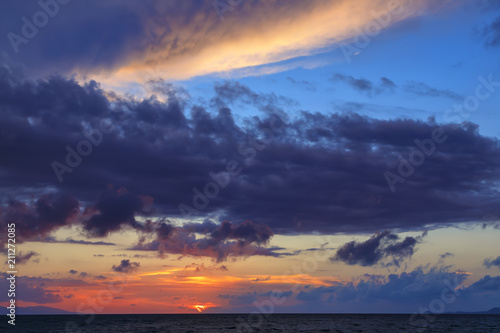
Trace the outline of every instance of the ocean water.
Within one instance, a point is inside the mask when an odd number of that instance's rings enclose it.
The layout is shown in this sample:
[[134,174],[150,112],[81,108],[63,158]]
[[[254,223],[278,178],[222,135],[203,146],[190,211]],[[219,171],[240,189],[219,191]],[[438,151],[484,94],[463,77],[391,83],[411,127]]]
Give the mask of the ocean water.
[[21,332],[25,333],[38,332],[58,333],[115,332],[125,333],[132,332],[142,332],[151,333],[160,332],[183,333],[190,332],[197,333],[228,332],[232,333],[255,332],[343,332],[347,333],[356,332],[430,332],[500,332],[500,315],[432,315],[430,322],[420,317],[412,323],[409,315],[397,314],[369,314],[365,315],[355,314],[276,314],[265,317],[261,315],[257,316],[230,314],[200,314],[198,315],[97,315],[93,317],[86,315],[26,315],[16,316],[16,327],[8,325],[6,315],[0,324],[0,332]]

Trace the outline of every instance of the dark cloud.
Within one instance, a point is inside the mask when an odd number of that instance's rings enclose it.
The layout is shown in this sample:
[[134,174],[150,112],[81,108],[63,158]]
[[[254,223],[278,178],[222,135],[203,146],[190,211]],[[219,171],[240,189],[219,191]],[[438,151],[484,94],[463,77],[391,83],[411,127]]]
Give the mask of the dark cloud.
[[399,266],[400,262],[412,256],[416,249],[416,245],[422,241],[422,237],[407,237],[401,241],[399,236],[388,231],[384,231],[376,234],[369,239],[363,242],[352,241],[345,244],[338,249],[335,256],[329,259],[333,261],[341,261],[351,265],[372,266],[381,262],[383,259],[390,258],[389,266],[391,264]]
[[415,313],[415,304],[421,304],[424,309],[429,309],[429,305],[436,300],[448,300],[446,311],[451,311],[451,307],[462,309],[466,308],[473,309],[496,306],[500,295],[500,277],[485,276],[468,287],[464,287],[464,282],[468,279],[469,273],[453,270],[448,267],[432,267],[426,270],[420,267],[412,271],[399,274],[391,274],[387,276],[373,275],[366,275],[358,280],[349,282],[335,282],[330,285],[316,288],[304,288],[295,295],[298,300],[309,304],[311,310],[318,310],[323,312],[326,305],[329,311],[340,309],[347,311],[359,312],[369,308],[373,309],[376,304],[384,305],[385,310],[400,313],[404,312]]
[[71,196],[60,194],[44,194],[37,200],[30,203],[23,202],[11,199],[1,208],[0,213],[2,223],[1,227],[6,230],[7,224],[15,222],[16,228],[16,240],[22,242],[35,237],[45,236],[52,231],[64,226],[68,225],[74,222],[79,212],[79,202]]
[[340,81],[346,83],[354,89],[358,91],[366,94],[370,96],[378,94],[385,92],[394,92],[396,86],[394,82],[389,79],[385,77],[381,77],[378,85],[369,80],[362,78],[354,78],[353,76],[336,73],[330,80],[334,82]]
[[[34,278],[23,276],[16,276],[15,284],[16,284],[15,292],[16,296],[16,301],[32,302],[40,304],[58,303],[62,302],[63,298],[55,292],[50,291],[49,285],[47,285],[48,279]],[[0,301],[5,302],[9,302],[8,293],[10,281],[6,279],[11,275],[2,273],[0,276],[0,287],[7,292],[0,294]],[[65,282],[61,278],[60,282]]]
[[[131,193],[123,188],[121,188],[116,191],[112,190],[106,191],[95,205],[89,208],[85,214],[92,216],[83,223],[83,229],[93,236],[102,237],[106,236],[110,232],[120,230],[124,224],[136,227],[140,225],[135,219],[135,215],[142,213],[147,214],[145,210],[148,206],[149,197],[139,196]],[[160,232],[164,233],[164,229],[160,229]]]
[[474,296],[478,294],[488,294],[489,297],[495,298],[493,292],[496,292],[496,296],[500,296],[500,276],[492,277],[487,275],[482,278],[468,287],[463,289],[464,296],[468,296],[469,297]]
[[486,47],[496,47],[500,46],[500,16],[493,21],[493,22],[486,24],[479,28],[477,28],[477,31],[483,40]]
[[38,238],[30,239],[31,242],[35,242],[56,243],[74,244],[83,245],[95,245],[112,246],[116,245],[115,243],[100,241],[75,240],[71,238],[67,238],[64,240],[58,240],[54,237],[50,236],[48,236],[44,238]]
[[185,270],[189,268],[194,268],[194,271],[198,272],[207,271],[218,271],[216,270],[223,271],[228,271],[228,269],[225,265],[215,266],[210,266],[206,267],[203,263],[201,264],[191,263],[193,264],[187,265],[185,266]]
[[448,98],[455,101],[463,101],[464,97],[459,94],[449,90],[433,88],[426,84],[422,82],[409,81],[404,87],[405,91],[419,96],[439,97],[443,97]]
[[441,255],[440,254],[440,259],[443,259],[454,256],[454,254],[449,252],[447,252],[445,253]]
[[68,272],[73,275],[74,275],[78,273],[78,271],[72,269]]
[[386,277],[381,278],[376,276],[363,278],[356,283],[350,282],[343,283],[301,291],[297,294],[296,298],[301,301],[326,303],[330,297],[330,302],[350,302],[359,301],[363,302],[390,301],[398,306],[405,305],[409,305],[414,306],[415,302],[424,304],[428,303],[433,299],[440,296],[443,289],[448,286],[442,281],[448,281],[449,285],[459,287],[468,278],[465,273],[450,272],[444,269],[434,268],[425,273],[421,267],[416,270],[399,274],[392,274]]
[[81,272],[80,275],[80,277],[84,278],[88,276],[89,276],[89,274],[85,272]]
[[124,258],[118,266],[114,265],[113,265],[111,269],[116,272],[125,273],[130,273],[134,272],[138,270],[140,266],[140,262],[130,262],[130,260]]
[[273,235],[273,233],[269,227],[264,225],[259,225],[255,224],[250,221],[245,221],[238,225],[234,225],[228,221],[224,221],[217,229],[213,230],[210,234],[210,238],[220,242],[230,239],[236,239],[243,243],[247,243],[266,244],[270,240]]
[[[81,85],[58,77],[37,81],[19,79],[7,68],[0,68],[0,145],[2,181],[1,226],[16,220],[20,241],[44,237],[61,227],[78,223],[92,236],[101,236],[126,228],[133,228],[140,232],[155,233],[173,239],[168,220],[164,220],[165,225],[138,222],[137,216],[174,218],[182,216],[179,206],[183,204],[193,207],[196,190],[203,194],[205,185],[214,181],[213,176],[226,170],[228,161],[237,161],[241,171],[204,206],[190,216],[205,218],[213,213],[220,217],[215,223],[192,224],[190,229],[208,236],[219,228],[219,221],[231,221],[234,227],[249,219],[257,225],[268,225],[275,233],[334,232],[369,232],[387,228],[417,229],[427,224],[476,221],[487,214],[499,216],[500,196],[495,196],[500,166],[500,150],[496,139],[481,136],[475,124],[439,125],[433,119],[422,121],[406,119],[378,120],[353,113],[322,114],[303,111],[285,124],[273,121],[272,111],[286,109],[287,102],[274,95],[259,94],[240,84],[218,84],[213,101],[231,105],[246,101],[264,113],[236,123],[230,109],[215,109],[194,104],[189,111],[181,96],[160,103],[154,96],[141,100],[127,99],[102,90],[95,81]],[[400,154],[405,159],[415,147],[415,140],[427,140],[440,125],[447,138],[403,184],[397,184],[396,193],[391,193],[383,174],[387,171],[397,172]],[[51,166],[54,161],[66,164],[67,146],[76,148],[79,142],[87,139],[82,130],[97,130],[102,119],[109,120],[115,128],[111,133],[102,134],[102,140],[78,166],[63,174],[60,183]],[[271,123],[281,128],[272,132],[272,139],[266,140]],[[181,253],[180,245],[166,247]],[[205,241],[204,248],[215,248]],[[46,184],[34,189],[32,184]]]
[[[35,38],[30,38],[28,43],[18,45],[19,51],[16,55],[33,70],[42,71],[43,62],[55,70],[59,64],[59,70],[68,72],[77,68],[83,69],[94,68],[106,69],[114,68],[125,59],[130,57],[135,53],[127,44],[145,34],[145,28],[137,7],[134,11],[129,5],[118,6],[119,1],[112,1],[107,5],[103,5],[96,1],[90,1],[87,7],[83,7],[77,2],[73,2],[63,5],[59,5],[58,13],[49,19],[50,22],[36,33]],[[23,25],[21,18],[25,16],[31,19],[36,12],[42,10],[35,0],[24,6],[13,3],[2,11],[2,31],[14,32],[22,37],[21,29]],[[1,44],[3,49],[14,52],[9,40]],[[32,56],[33,50],[37,50],[37,57]],[[52,34],[52,38],[47,37]]]
[[[211,99],[211,105],[220,109],[235,105],[252,106],[264,112],[271,113],[283,112],[279,105],[288,106],[294,106],[298,104],[295,100],[273,93],[258,93],[252,90],[247,86],[236,81],[225,81],[223,82],[215,82],[214,87],[216,95],[215,97]],[[224,131],[236,130],[241,133],[239,128],[235,127],[232,118],[225,121]]]
[[172,233],[174,229],[174,227],[172,227],[172,225],[161,222],[157,228],[156,229],[157,239],[160,240],[165,240],[169,238],[169,237]]
[[[25,264],[29,262],[33,257],[36,257],[40,255],[40,254],[34,251],[25,252],[21,251],[20,252],[16,254],[15,261],[17,265],[21,264]],[[38,262],[39,259],[35,259],[32,261],[37,262]]]
[[442,281],[449,281],[451,285],[458,287],[467,279],[466,273],[457,273],[435,268],[426,273],[420,267],[416,270],[399,274],[392,274],[382,279],[375,277],[362,279],[355,284],[351,282],[341,283],[328,287],[321,287],[313,289],[309,291],[302,291],[297,296],[298,299],[306,301],[317,301],[321,299],[326,300],[328,296],[333,296],[334,300],[343,302],[347,301],[360,300],[365,301],[386,300],[411,304],[419,301],[424,302],[428,302],[438,295],[438,297],[445,286]]
[[[146,3],[131,1],[110,0],[105,2],[90,0],[84,3],[73,1],[58,6],[58,12],[49,18],[49,22],[18,47],[19,51],[16,54],[8,38],[1,38],[0,48],[23,63],[33,73],[52,73],[56,71],[67,74],[77,71],[84,74],[100,72],[108,73],[131,64],[147,63],[149,71],[155,72],[158,65],[176,63],[180,60],[192,59],[218,45],[223,45],[236,39],[252,37],[256,26],[267,22],[275,26],[275,21],[290,15],[301,16],[323,5],[294,0],[272,2],[266,1],[247,1],[235,10],[232,5],[222,6],[225,18],[221,21],[221,3],[206,2],[197,0],[186,0],[181,3],[169,1],[153,0]],[[5,3],[0,14],[0,30],[6,36],[10,31],[22,37],[23,17],[27,17],[31,21],[34,14],[42,10],[37,0],[24,4],[16,2]],[[258,23],[255,18],[268,17]],[[275,16],[276,12],[284,15]]]
[[484,264],[487,268],[491,268],[493,266],[498,266],[496,267],[500,268],[500,256],[495,259],[486,259],[484,260]]
[[[265,225],[259,225],[249,221],[245,221],[237,225],[227,221],[222,222],[220,225],[213,226],[211,221],[206,221],[195,228],[193,223],[188,223],[182,227],[171,227],[168,238],[164,238],[158,237],[148,243],[144,238],[135,246],[131,250],[159,251],[161,257],[166,253],[175,253],[184,255],[199,256],[206,256],[214,258],[219,262],[226,260],[230,256],[237,257],[254,255],[271,256],[280,257],[281,253],[275,252],[283,248],[266,248],[261,245],[267,245],[273,234],[269,227]],[[204,235],[204,237],[196,237],[195,232]]]

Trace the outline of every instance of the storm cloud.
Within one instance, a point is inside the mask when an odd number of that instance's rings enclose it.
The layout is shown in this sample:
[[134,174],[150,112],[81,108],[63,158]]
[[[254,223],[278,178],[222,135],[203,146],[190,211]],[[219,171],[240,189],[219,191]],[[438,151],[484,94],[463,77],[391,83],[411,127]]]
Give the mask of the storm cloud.
[[400,262],[412,256],[416,249],[416,245],[422,242],[422,237],[406,237],[401,241],[399,236],[388,231],[384,231],[376,234],[366,241],[362,242],[351,241],[341,246],[337,251],[335,256],[331,258],[331,261],[341,261],[351,265],[372,266],[379,263],[386,258],[390,258],[389,265],[392,264],[399,266]]
[[[250,221],[245,221],[237,225],[227,221],[222,222],[220,225],[212,226],[212,222],[208,221],[198,225],[202,228],[193,229],[193,224],[189,223],[181,227],[169,227],[169,232],[168,237],[161,237],[158,233],[156,239],[149,241],[143,239],[131,249],[145,251],[158,251],[161,256],[167,253],[172,253],[184,255],[212,257],[218,262],[224,261],[229,257],[244,257],[252,255],[269,256],[278,257],[282,255],[278,250],[282,250],[282,248],[265,247],[269,242],[273,235],[273,233],[269,227],[264,225],[257,225]],[[196,233],[203,235],[203,237],[196,237]],[[202,225],[209,225],[209,228],[203,228]]]
[[[182,203],[193,208],[197,192],[205,196],[205,186],[214,181],[214,175],[223,175],[230,160],[240,170],[207,203],[188,218],[204,218],[216,212],[219,216],[213,224],[206,223],[204,227],[211,234],[222,221],[230,221],[235,227],[247,219],[280,234],[318,232],[365,232],[397,228],[412,230],[426,225],[481,221],[484,216],[499,215],[500,201],[496,184],[499,180],[500,152],[498,139],[480,136],[477,125],[467,122],[458,125],[439,124],[432,118],[426,121],[405,119],[379,120],[353,113],[322,114],[303,110],[283,123],[281,115],[290,105],[291,101],[271,94],[260,94],[241,84],[216,84],[212,101],[204,107],[169,85],[163,87],[171,94],[164,103],[153,96],[141,100],[124,97],[103,89],[94,81],[84,84],[58,77],[36,81],[19,78],[6,66],[0,70],[1,155],[0,169],[5,176],[1,185],[3,190],[1,215],[2,227],[14,219],[19,225],[19,241],[48,235],[59,227],[75,224],[81,225],[89,236],[102,237],[126,227],[153,233],[152,225],[138,223],[138,217],[186,218],[178,208]],[[398,184],[397,193],[391,193],[383,174],[387,171],[397,172],[400,156],[406,158],[415,147],[415,139],[426,140],[435,128],[442,128],[447,138],[403,184]],[[68,147],[77,152],[80,142],[99,141],[77,167],[67,166]],[[236,107],[242,100],[262,113],[236,122],[232,110],[226,107],[219,109],[216,102]],[[240,236],[243,226],[228,233],[221,229],[212,235],[211,242],[223,237]],[[54,160],[72,169],[61,174],[63,181],[59,181],[53,166]],[[167,222],[156,231],[164,238],[170,238],[172,230]],[[109,133],[96,134],[103,119],[114,129]],[[266,238],[247,239],[257,244]]]

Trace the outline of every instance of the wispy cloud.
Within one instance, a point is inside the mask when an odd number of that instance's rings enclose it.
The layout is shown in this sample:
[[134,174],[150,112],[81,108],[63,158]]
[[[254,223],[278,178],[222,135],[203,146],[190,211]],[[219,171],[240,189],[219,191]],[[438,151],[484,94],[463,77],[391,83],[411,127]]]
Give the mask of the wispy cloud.
[[[253,67],[318,53],[360,33],[369,22],[383,21],[394,4],[391,0],[373,1],[369,0],[311,1],[288,0],[266,1],[244,1],[221,21],[211,1],[203,2],[191,0],[180,3],[155,0],[142,3],[120,1],[72,3],[64,8],[64,20],[54,20],[50,26],[50,33],[37,35],[37,45],[50,45],[35,58],[29,57],[29,48],[36,45],[23,45],[28,52],[20,52],[23,61],[40,71],[57,69],[67,73],[96,74],[113,72],[116,80],[131,80],[139,81],[150,75],[151,71],[176,79],[188,78],[199,75]],[[416,2],[400,0],[385,27],[411,17],[420,15],[439,1],[429,0]],[[23,16],[23,5],[11,4],[11,12],[3,11],[1,18],[15,26],[13,21]],[[89,38],[81,38],[76,42],[75,37],[85,34]],[[95,29],[87,29],[91,20]]]

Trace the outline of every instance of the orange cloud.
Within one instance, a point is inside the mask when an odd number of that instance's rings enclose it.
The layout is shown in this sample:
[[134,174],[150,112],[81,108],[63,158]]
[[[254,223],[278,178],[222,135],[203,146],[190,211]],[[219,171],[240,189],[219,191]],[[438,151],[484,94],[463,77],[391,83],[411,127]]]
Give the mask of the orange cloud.
[[[433,0],[412,1],[404,0],[339,0],[335,1],[288,1],[284,4],[279,1],[244,1],[230,12],[225,13],[224,19],[220,20],[215,9],[206,5],[202,8],[187,0],[182,9],[166,4],[156,5],[157,16],[151,18],[151,13],[143,14],[144,25],[151,36],[142,41],[144,48],[135,52],[117,68],[114,68],[112,78],[104,74],[96,78],[102,82],[144,81],[153,77],[161,77],[169,79],[185,79],[195,76],[213,73],[221,73],[279,62],[285,60],[319,53],[330,47],[364,32],[379,31],[405,19],[420,15],[433,8],[447,4],[450,0],[437,1]],[[280,71],[278,67],[264,71],[267,72]],[[240,71],[238,75],[248,75],[249,71]],[[302,62],[301,66],[308,66]]]

